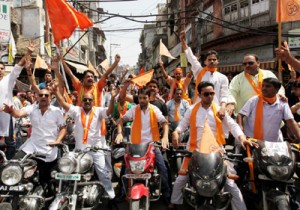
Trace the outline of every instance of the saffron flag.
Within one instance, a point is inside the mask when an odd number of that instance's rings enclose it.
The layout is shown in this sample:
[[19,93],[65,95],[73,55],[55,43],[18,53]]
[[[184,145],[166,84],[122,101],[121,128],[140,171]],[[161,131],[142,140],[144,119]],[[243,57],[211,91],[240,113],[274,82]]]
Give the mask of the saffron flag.
[[106,59],[100,63],[100,66],[106,70],[109,68],[109,64],[108,59]]
[[82,29],[82,30],[89,27],[93,25],[93,24],[85,14],[81,13],[76,10],[64,0],[46,0],[46,6],[50,21],[54,38],[54,42],[58,47],[59,45],[59,41],[66,38],[69,38],[72,34],[76,27],[78,27]]
[[300,20],[300,0],[277,0],[277,10],[276,21],[278,22],[282,22],[295,21]]
[[45,60],[44,60],[37,54],[37,55],[35,63],[34,69],[46,69],[47,70],[48,69],[48,65],[46,64]]
[[199,152],[202,153],[209,154],[213,152],[219,151],[220,149],[220,147],[216,140],[216,139],[208,124],[207,120],[206,119],[204,126],[202,136],[200,141]]
[[139,75],[145,73],[144,65],[140,70]]
[[175,59],[171,54],[167,48],[162,42],[162,39],[160,39],[160,44],[159,51],[160,49],[159,55],[163,55],[168,57],[172,59]]
[[14,61],[15,56],[17,52],[17,51],[13,35],[12,36],[12,31],[10,34],[10,38],[8,50],[8,63],[13,63]]
[[153,69],[145,73],[141,74],[137,76],[131,80],[133,82],[140,87],[142,87],[148,83],[152,78],[154,71]]

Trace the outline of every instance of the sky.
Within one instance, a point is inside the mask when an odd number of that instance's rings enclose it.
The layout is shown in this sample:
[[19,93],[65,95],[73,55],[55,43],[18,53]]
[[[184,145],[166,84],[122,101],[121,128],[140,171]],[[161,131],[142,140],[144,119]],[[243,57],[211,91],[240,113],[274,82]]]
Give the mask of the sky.
[[[127,28],[143,28],[144,23],[139,23],[128,20],[121,18],[112,18],[102,23],[101,27],[104,32],[106,36],[106,40],[105,47],[107,53],[107,57],[110,58],[110,47],[111,49],[112,60],[117,52],[121,55],[121,65],[129,65],[133,67],[138,62],[138,56],[141,52],[141,46],[139,41],[141,30],[137,30],[126,32],[122,31],[116,32],[107,32],[104,30],[111,30]],[[157,4],[166,2],[166,0],[136,0],[138,1],[122,2],[112,2],[114,3],[102,2],[100,0],[101,7],[105,12],[112,13],[116,13],[122,15],[142,15],[157,14]],[[137,18],[137,20],[154,20],[156,17],[148,18]],[[107,17],[103,16],[102,20]]]

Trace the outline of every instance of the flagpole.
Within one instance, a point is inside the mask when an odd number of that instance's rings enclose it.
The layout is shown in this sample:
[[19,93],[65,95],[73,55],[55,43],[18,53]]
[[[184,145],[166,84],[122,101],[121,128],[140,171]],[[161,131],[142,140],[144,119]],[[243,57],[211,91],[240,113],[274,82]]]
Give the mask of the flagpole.
[[[278,23],[278,48],[281,49],[282,43],[282,35],[281,37],[282,31],[282,24],[280,20]],[[281,83],[282,81],[282,60],[280,59],[278,59],[278,78]]]
[[[281,14],[282,16],[281,11],[281,6],[279,11],[276,12],[280,13],[276,15],[279,15],[278,22],[278,48],[281,49],[282,43],[281,45],[282,41],[282,26],[281,17],[282,19]],[[278,78],[281,83],[282,81],[282,60],[280,59],[278,59]],[[281,0],[278,0],[278,4],[281,5]],[[277,9],[278,11],[278,7],[277,5]]]

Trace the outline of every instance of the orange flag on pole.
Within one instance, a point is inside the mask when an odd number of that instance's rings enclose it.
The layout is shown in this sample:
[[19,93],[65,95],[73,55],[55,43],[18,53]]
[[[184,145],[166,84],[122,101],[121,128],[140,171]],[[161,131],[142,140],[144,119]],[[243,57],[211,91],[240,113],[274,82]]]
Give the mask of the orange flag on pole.
[[89,27],[93,25],[93,24],[85,14],[81,13],[76,10],[64,0],[46,0],[46,6],[50,21],[54,38],[54,42],[58,47],[59,45],[59,41],[66,38],[69,38],[72,34],[76,27],[78,27],[82,29],[82,30]]
[[46,69],[46,70],[48,69],[48,65],[46,63],[44,59],[43,59],[37,54],[36,60],[35,62],[34,69]]
[[217,142],[215,137],[208,124],[207,120],[206,119],[204,126],[202,136],[200,141],[199,150],[200,153],[210,154],[211,153],[219,150],[220,149],[220,145]]
[[140,87],[142,87],[148,83],[152,78],[154,71],[153,69],[145,73],[139,75],[131,80],[133,82]]
[[276,21],[278,22],[282,22],[295,21],[300,20],[300,0],[277,0],[277,10]]

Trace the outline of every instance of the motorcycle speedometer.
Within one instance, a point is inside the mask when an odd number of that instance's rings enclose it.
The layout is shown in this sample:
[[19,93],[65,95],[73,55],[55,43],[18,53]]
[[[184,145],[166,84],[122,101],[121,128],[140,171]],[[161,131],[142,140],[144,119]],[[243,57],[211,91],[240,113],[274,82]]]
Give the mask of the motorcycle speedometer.
[[4,167],[1,173],[1,181],[6,185],[10,185],[8,186],[15,185],[21,181],[22,177],[22,168],[20,166],[14,165],[8,165]]
[[58,166],[59,170],[63,173],[70,174],[74,172],[75,170],[77,165],[76,162],[75,158],[70,156],[65,156],[67,157],[62,157],[58,162]]

